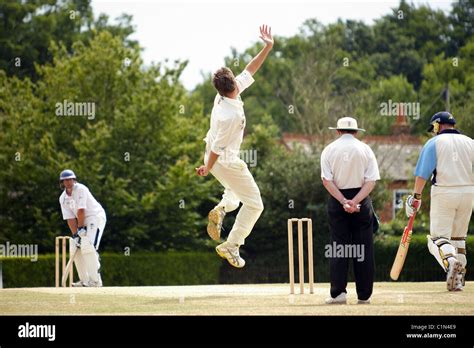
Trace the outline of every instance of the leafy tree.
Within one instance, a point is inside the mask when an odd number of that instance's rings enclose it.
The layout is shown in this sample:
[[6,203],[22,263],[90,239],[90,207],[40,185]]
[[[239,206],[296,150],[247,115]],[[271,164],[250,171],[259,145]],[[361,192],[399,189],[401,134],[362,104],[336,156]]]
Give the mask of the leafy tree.
[[[207,213],[218,200],[222,189],[213,178],[199,178],[193,169],[202,162],[205,135],[215,94],[210,75],[190,93],[178,82],[187,62],[178,62],[169,68],[158,64],[144,68],[138,44],[128,39],[133,30],[130,16],[124,15],[113,25],[104,14],[95,19],[88,0],[3,1],[0,6],[0,152],[0,241],[39,243],[41,251],[53,249],[53,236],[68,229],[60,216],[58,174],[65,167],[72,167],[109,213],[103,248],[121,251],[124,247],[154,251],[199,249],[211,246],[205,231]],[[265,209],[245,250],[253,255],[286,251],[286,217],[312,216],[319,231],[327,232],[325,207],[327,195],[319,178],[319,152],[332,135],[326,129],[342,116],[354,115],[369,134],[389,134],[395,118],[381,115],[380,108],[382,102],[421,102],[421,119],[410,119],[412,134],[425,136],[428,120],[434,112],[448,108],[453,112],[462,131],[473,137],[474,42],[472,38],[472,0],[458,0],[449,14],[402,1],[397,8],[371,25],[349,20],[323,25],[315,19],[305,20],[296,36],[277,37],[274,50],[256,76],[257,83],[244,92],[247,126],[243,149],[257,153],[257,166],[250,168],[261,188]],[[311,155],[301,149],[289,152],[278,143],[282,132],[299,132],[318,136]],[[259,42],[240,52],[233,49],[224,62],[237,74],[262,47]],[[68,102],[89,103],[95,106],[94,118],[57,116],[58,107]],[[383,182],[373,194],[376,207],[381,207],[387,198]],[[15,66],[14,57],[21,57],[22,66]],[[229,228],[234,213],[224,222]]]
[[472,101],[474,98],[474,70],[472,62],[474,61],[474,40],[472,39],[459,51],[459,57],[453,58],[446,58],[441,55],[435,58],[434,62],[425,66],[423,74],[425,77],[421,90],[422,101],[425,106],[422,119],[418,128],[421,133],[428,123],[431,116],[437,111],[449,109],[453,112],[460,126],[465,133],[472,136],[474,133],[474,127],[472,113]]
[[121,38],[128,45],[136,45],[137,43],[127,38],[133,31],[130,16],[124,15],[119,18],[117,24],[110,24],[107,16],[101,14],[98,19],[94,20],[90,0],[28,0],[24,1],[17,0],[13,1],[4,1],[0,2],[0,54],[0,69],[6,71],[8,75],[36,78],[35,64],[43,64],[51,61],[52,55],[49,49],[51,41],[60,42],[70,51],[75,41],[85,41],[92,37],[94,31],[110,31],[116,36]]
[[[385,107],[389,108],[390,103],[417,103],[418,99],[417,95],[412,85],[408,82],[406,78],[402,76],[392,76],[389,78],[376,80],[372,82],[371,86],[367,89],[359,93],[359,103],[356,109],[356,115],[360,115],[361,125],[366,129],[368,134],[375,134],[388,135],[392,134],[392,126],[396,119],[397,114],[394,114],[392,109],[388,115],[383,113]],[[414,115],[405,115],[408,123],[415,124],[417,120],[415,117],[409,117]]]
[[[39,80],[35,83],[1,75],[1,111],[2,129],[10,130],[7,137],[0,140],[2,172],[0,229],[5,232],[2,239],[35,242],[46,249],[52,247],[53,234],[68,229],[61,219],[58,198],[58,172],[67,167],[74,169],[80,181],[88,186],[107,211],[108,223],[104,237],[104,248],[120,249],[127,247],[154,250],[195,248],[204,246],[207,242],[203,215],[198,212],[204,198],[210,195],[210,182],[202,182],[194,174],[193,168],[200,159],[202,150],[202,135],[207,125],[202,116],[202,106],[188,97],[184,89],[177,81],[184,64],[162,71],[158,65],[143,70],[138,49],[125,47],[120,37],[115,37],[106,31],[98,34],[88,44],[75,42],[72,56],[63,45],[52,47],[53,62],[38,68]],[[96,109],[95,118],[56,116],[57,109],[64,101],[94,103]],[[21,161],[13,160],[16,152],[22,153]]]
[[474,0],[458,0],[452,4],[452,9],[449,17],[449,21],[452,27],[452,31],[450,34],[449,56],[454,56],[466,43],[474,34]]

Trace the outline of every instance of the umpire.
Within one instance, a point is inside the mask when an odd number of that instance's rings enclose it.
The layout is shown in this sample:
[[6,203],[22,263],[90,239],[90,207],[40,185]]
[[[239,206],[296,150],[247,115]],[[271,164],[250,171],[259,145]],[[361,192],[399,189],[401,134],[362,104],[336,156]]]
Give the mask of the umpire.
[[[325,147],[321,155],[321,176],[324,186],[330,194],[328,205],[329,227],[331,235],[330,275],[331,283],[330,298],[326,299],[326,304],[347,304],[346,294],[347,278],[349,259],[353,260],[354,273],[358,298],[358,304],[369,304],[373,288],[374,270],[373,234],[376,220],[369,195],[375,186],[376,180],[380,179],[379,171],[375,155],[369,146],[355,138],[358,131],[366,131],[358,127],[357,121],[350,117],[345,117],[338,120],[336,128],[328,127],[335,130],[340,137]],[[354,251],[360,251],[363,255],[354,255]]]

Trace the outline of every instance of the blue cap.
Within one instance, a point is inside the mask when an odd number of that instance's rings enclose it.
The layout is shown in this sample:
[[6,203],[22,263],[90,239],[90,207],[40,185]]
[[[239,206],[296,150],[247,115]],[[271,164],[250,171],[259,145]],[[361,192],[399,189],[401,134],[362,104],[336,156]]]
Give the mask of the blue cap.
[[435,114],[431,117],[430,123],[430,127],[428,128],[428,132],[430,132],[433,130],[434,126],[435,123],[444,124],[451,124],[453,125],[457,123],[452,115],[452,114],[446,111],[442,111]]
[[67,170],[63,170],[60,174],[60,181],[68,179],[76,179],[75,173],[72,170],[66,169]]

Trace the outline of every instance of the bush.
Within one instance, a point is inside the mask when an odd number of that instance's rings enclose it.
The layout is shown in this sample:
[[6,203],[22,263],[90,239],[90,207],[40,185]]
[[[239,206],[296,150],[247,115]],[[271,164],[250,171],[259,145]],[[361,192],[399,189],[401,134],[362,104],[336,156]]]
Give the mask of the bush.
[[[287,247],[283,250],[258,254],[247,254],[244,249],[241,254],[246,260],[245,269],[235,269],[219,258],[212,252],[177,252],[155,253],[139,253],[128,256],[116,253],[104,253],[101,257],[103,282],[107,286],[147,286],[170,285],[227,284],[252,283],[288,283],[288,258]],[[33,263],[28,259],[9,258],[3,260],[4,287],[54,287],[54,254],[40,255],[38,261]],[[445,274],[427,249],[425,235],[415,234],[412,239],[408,255],[399,281],[444,281]],[[376,281],[390,281],[389,274],[400,240],[400,236],[386,236],[375,239]],[[324,248],[322,243],[314,243],[314,269],[316,282],[329,282],[329,260],[324,257]],[[467,244],[468,260],[474,260],[474,237],[469,237]],[[297,255],[295,250],[295,277],[298,282]],[[348,281],[354,281],[351,266]],[[308,280],[307,271],[307,261],[305,258],[305,279]],[[468,271],[466,280],[474,279],[473,275]]]
[[219,268],[222,262],[214,253],[200,252],[168,252],[166,253],[141,253],[134,256],[125,256],[121,254],[112,254],[106,253],[101,258],[103,280],[106,285],[121,286],[180,285],[215,284],[219,282]]
[[[214,253],[202,252],[167,252],[165,253],[137,253],[130,256],[114,253],[105,253],[101,255],[102,276],[104,284],[108,286],[129,286],[174,285],[215,284],[219,282],[219,268],[222,262]],[[20,258],[11,258],[3,259],[3,269],[4,287],[54,287],[55,264],[55,254],[40,255],[34,264],[30,259]],[[78,279],[76,274],[74,279]]]
[[[445,275],[440,266],[429,252],[427,246],[426,234],[413,234],[409,249],[408,255],[403,268],[399,281],[434,281],[445,280]],[[400,240],[401,236],[387,236],[376,241],[375,249],[376,271],[376,280],[381,281],[390,281],[389,274]],[[466,247],[468,263],[474,259],[474,237],[468,237]],[[472,275],[469,271],[469,264],[468,271],[466,276],[466,280],[470,280],[474,279]]]
[[[253,258],[246,258],[246,265],[244,272],[237,272],[227,267],[221,267],[220,283],[289,283],[288,268],[288,255],[286,246],[284,251],[280,250],[265,254],[258,255]],[[445,274],[427,249],[426,238],[424,234],[414,234],[409,248],[409,252],[402,272],[398,281],[445,281]],[[397,236],[389,236],[377,237],[374,242],[375,258],[375,281],[391,281],[389,275],[401,237]],[[329,282],[329,259],[324,257],[324,245],[329,242],[315,239],[314,248],[314,270],[316,282]],[[467,259],[472,261],[474,257],[474,237],[468,237],[467,244]],[[296,242],[295,245],[295,281],[298,281]],[[305,280],[308,281],[306,242],[305,243]],[[354,281],[351,264],[349,270],[349,281]],[[466,280],[474,279],[468,267]],[[316,230],[320,233],[325,231]]]

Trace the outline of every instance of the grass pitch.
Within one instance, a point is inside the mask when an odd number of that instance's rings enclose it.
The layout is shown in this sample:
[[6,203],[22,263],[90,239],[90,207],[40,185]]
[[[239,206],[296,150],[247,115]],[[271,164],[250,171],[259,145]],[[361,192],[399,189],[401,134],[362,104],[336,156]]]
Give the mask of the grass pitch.
[[0,289],[0,315],[474,315],[474,282],[467,282],[464,292],[447,292],[445,283],[441,282],[406,283],[384,282],[375,284],[371,305],[358,305],[354,283],[348,285],[348,305],[325,305],[324,301],[329,295],[329,283],[315,283],[315,294],[308,294],[308,285],[304,295],[299,294],[299,287],[295,286],[297,294],[289,296],[289,284],[230,285],[172,286],[138,287],[70,288],[36,288]]

